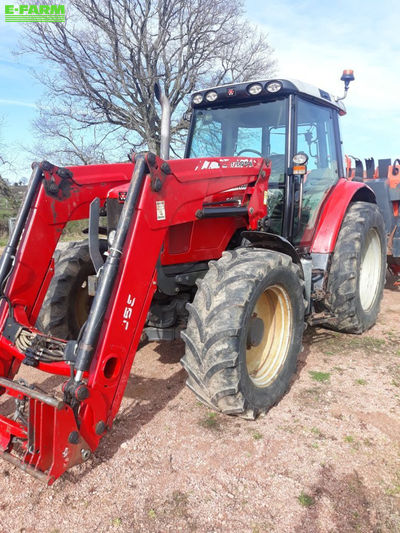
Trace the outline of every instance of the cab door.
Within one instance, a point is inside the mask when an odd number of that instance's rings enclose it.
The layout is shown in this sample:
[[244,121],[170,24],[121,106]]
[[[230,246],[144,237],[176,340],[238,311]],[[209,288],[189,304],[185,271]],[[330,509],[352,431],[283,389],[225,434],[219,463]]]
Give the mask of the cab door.
[[295,205],[293,221],[293,244],[306,250],[311,244],[321,209],[330,192],[338,181],[342,164],[340,158],[340,143],[337,111],[332,108],[319,105],[297,96],[296,104],[294,147],[294,153],[303,152],[308,155],[307,172],[303,179],[302,190],[299,186],[295,199]]

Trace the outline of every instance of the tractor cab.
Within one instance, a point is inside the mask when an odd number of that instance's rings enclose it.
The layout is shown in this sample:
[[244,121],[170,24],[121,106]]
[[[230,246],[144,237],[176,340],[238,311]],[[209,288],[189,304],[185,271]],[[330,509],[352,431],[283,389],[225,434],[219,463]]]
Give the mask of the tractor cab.
[[[192,97],[192,116],[185,157],[189,158],[210,157],[262,157],[271,161],[271,173],[268,186],[268,202],[269,231],[289,239],[295,246],[307,249],[312,241],[320,209],[329,192],[344,175],[338,117],[345,114],[345,107],[341,101],[325,91],[299,81],[279,79],[266,81],[256,81],[216,87],[197,92]],[[303,176],[293,175],[293,156],[300,152],[307,156],[307,171]]]

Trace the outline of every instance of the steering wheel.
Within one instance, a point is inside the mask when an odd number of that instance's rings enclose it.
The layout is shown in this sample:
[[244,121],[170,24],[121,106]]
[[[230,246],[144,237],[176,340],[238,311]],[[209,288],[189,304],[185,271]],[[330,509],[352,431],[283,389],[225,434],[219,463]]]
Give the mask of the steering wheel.
[[249,149],[245,148],[247,149],[243,149],[235,156],[240,156],[241,154],[245,152],[249,152],[254,153],[260,156],[261,157],[263,157],[263,154],[260,152],[253,149]]

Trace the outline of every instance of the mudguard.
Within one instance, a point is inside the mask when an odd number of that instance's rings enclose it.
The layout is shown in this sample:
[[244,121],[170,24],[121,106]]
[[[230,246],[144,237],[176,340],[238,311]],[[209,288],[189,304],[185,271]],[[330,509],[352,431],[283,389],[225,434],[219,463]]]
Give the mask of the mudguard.
[[312,253],[333,253],[336,242],[342,223],[343,219],[350,204],[355,201],[360,201],[376,203],[375,193],[369,187],[362,183],[351,181],[341,178],[329,196],[322,208],[322,212],[319,219],[310,251]]

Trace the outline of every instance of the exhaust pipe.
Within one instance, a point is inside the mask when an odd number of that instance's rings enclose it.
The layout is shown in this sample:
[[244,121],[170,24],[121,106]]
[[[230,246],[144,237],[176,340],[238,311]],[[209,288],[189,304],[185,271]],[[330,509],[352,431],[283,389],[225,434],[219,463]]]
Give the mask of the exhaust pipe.
[[170,119],[171,113],[170,104],[168,99],[164,91],[161,87],[159,81],[157,81],[154,86],[155,95],[157,99],[161,106],[162,113],[161,118],[161,132],[160,153],[160,157],[165,160],[169,160],[170,140]]

